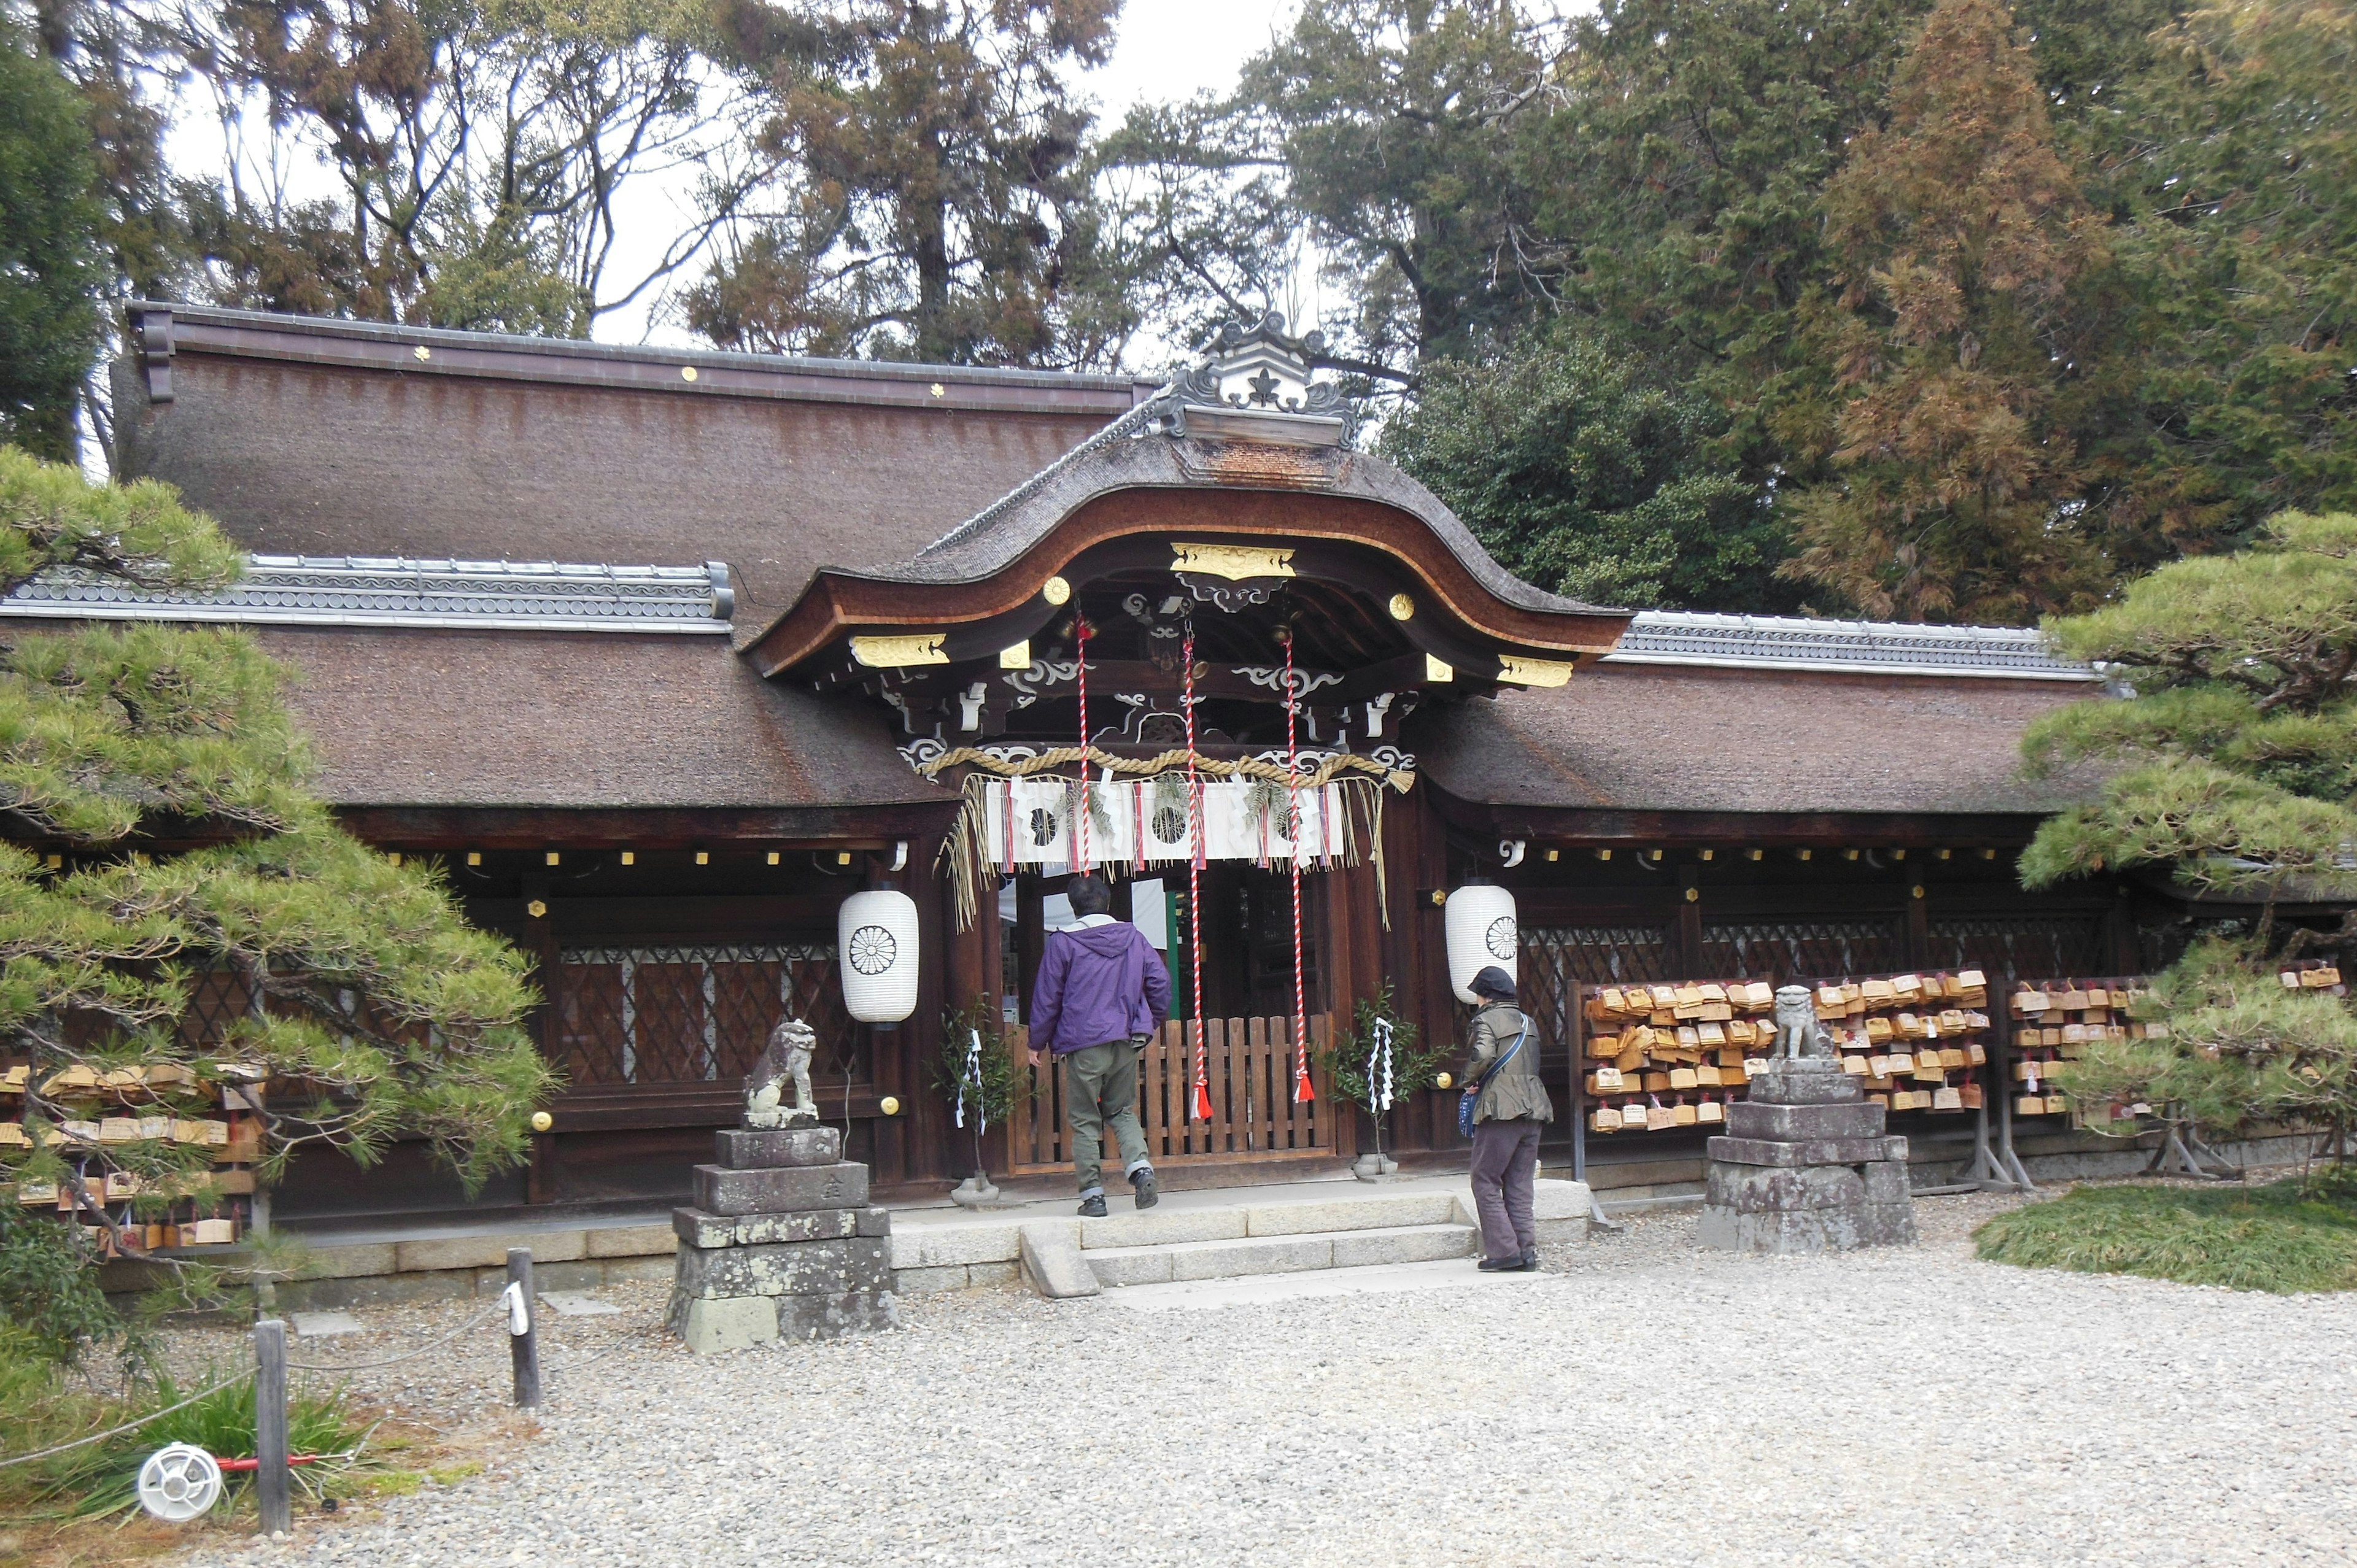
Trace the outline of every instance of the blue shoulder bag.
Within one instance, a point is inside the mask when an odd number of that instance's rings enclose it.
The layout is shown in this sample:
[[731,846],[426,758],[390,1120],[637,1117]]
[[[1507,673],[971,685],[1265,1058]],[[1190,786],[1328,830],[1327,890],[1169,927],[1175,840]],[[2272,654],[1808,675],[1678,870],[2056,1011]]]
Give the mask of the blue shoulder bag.
[[1521,1048],[1529,1032],[1530,1023],[1526,1014],[1523,1028],[1506,1052],[1501,1055],[1482,1076],[1479,1082],[1461,1092],[1458,1118],[1459,1133],[1469,1140],[1474,1136],[1476,1107],[1480,1097],[1491,1082]]

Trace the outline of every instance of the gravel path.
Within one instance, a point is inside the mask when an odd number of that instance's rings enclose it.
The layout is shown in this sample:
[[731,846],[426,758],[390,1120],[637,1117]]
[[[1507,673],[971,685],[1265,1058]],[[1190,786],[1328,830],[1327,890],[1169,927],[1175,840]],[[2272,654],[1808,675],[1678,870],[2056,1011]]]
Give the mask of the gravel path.
[[[271,1564],[1088,1564],[1507,1563],[1976,1565],[2347,1563],[2357,1552],[2357,1380],[2350,1358],[2357,1296],[2287,1298],[1979,1264],[1964,1236],[2000,1199],[1923,1199],[1924,1244],[1900,1251],[1790,1261],[1695,1251],[1690,1215],[1664,1216],[1549,1260],[1556,1277],[1531,1285],[1355,1296],[1140,1317],[1098,1301],[1053,1305],[1009,1290],[912,1299],[899,1334],[696,1361],[656,1337],[657,1287],[599,1293],[630,1309],[624,1318],[550,1319],[552,1401],[543,1435],[474,1478],[300,1526],[292,1542],[210,1538],[191,1562]],[[354,1384],[444,1423],[489,1415],[504,1379],[503,1346],[392,1386]],[[296,1351],[301,1359],[363,1360],[364,1341],[339,1337]],[[362,1315],[416,1335],[465,1311]]]

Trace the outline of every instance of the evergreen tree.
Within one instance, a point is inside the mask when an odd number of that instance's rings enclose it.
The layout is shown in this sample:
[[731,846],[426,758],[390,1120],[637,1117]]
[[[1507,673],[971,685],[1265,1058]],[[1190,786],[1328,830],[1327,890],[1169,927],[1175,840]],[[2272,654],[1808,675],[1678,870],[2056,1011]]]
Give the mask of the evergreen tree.
[[1845,399],[1836,418],[1835,478],[1791,499],[1798,553],[1784,570],[1872,617],[2013,622],[2087,605],[2106,587],[2109,566],[2085,518],[2092,467],[2081,446],[2099,342],[2095,295],[2107,258],[2096,218],[2057,150],[2028,49],[2011,40],[2011,16],[2000,0],[1941,0],[1895,77],[1889,124],[1858,134],[1824,199],[1841,294],[1815,313],[1810,329]]
[[1066,73],[1106,59],[1120,0],[729,0],[717,22],[735,59],[763,84],[767,119],[759,134],[778,169],[763,218],[738,235],[686,303],[689,323],[722,346],[823,354],[866,353],[938,362],[1067,365],[1103,362],[1128,330],[1116,287],[1106,293],[1097,260],[1098,225],[1082,152],[1091,120]]
[[1530,319],[1545,299],[1520,241],[1529,231],[1529,195],[1516,181],[1510,159],[1517,119],[1539,101],[1546,64],[1542,36],[1526,5],[1502,0],[1306,0],[1289,33],[1243,68],[1234,108],[1260,126],[1264,145],[1284,166],[1287,199],[1328,249],[1355,303],[1356,317],[1339,336],[1372,361],[1410,377],[1423,360],[1476,351],[1485,337]]
[[2126,90],[2115,112],[2112,188],[2129,221],[2116,242],[2140,306],[2133,334],[2142,418],[2135,429],[2133,515],[2122,523],[2133,565],[2235,542],[2277,509],[2346,510],[2357,504],[2357,19],[2331,0],[2232,0],[2196,11],[2159,38],[2158,62]]
[[101,336],[98,300],[106,277],[99,228],[103,221],[85,114],[71,84],[4,18],[0,18],[0,438],[55,458],[73,454],[76,403]]
[[1547,113],[1529,120],[1517,149],[1522,177],[1541,195],[1536,229],[1566,255],[1565,299],[1619,342],[1711,398],[1728,416],[1713,443],[1749,482],[1781,490],[1821,478],[1833,441],[1831,371],[1802,341],[1803,304],[1833,287],[1821,196],[1850,138],[1874,118],[1925,0],[1607,0],[1578,25]]
[[[306,787],[307,757],[279,695],[283,673],[242,633],[138,622],[20,634],[0,651],[0,803],[11,824],[0,846],[0,1055],[27,1069],[24,1137],[0,1151],[12,1179],[63,1183],[85,1214],[98,1215],[90,1184],[110,1169],[135,1176],[155,1194],[176,1183],[202,1193],[207,1153],[167,1138],[89,1144],[64,1132],[77,1111],[70,1069],[102,1074],[126,1064],[182,1069],[182,1089],[156,1089],[149,1115],[171,1115],[184,1095],[218,1097],[221,1062],[248,1064],[280,1086],[265,1104],[271,1170],[304,1144],[332,1143],[366,1162],[396,1133],[421,1135],[472,1181],[523,1157],[527,1118],[553,1079],[520,1024],[533,1000],[524,960],[501,939],[468,927],[435,872],[394,864],[345,834]],[[211,589],[234,578],[241,556],[164,486],[91,487],[75,469],[0,447],[0,594],[60,567],[149,589]],[[190,1012],[199,989],[225,985],[248,1001],[224,1034],[210,1033]]]
[[[2046,821],[2021,861],[2024,882],[2036,888],[2100,873],[2164,865],[2187,887],[2265,899],[2345,900],[2357,896],[2357,515],[2283,514],[2244,553],[2175,562],[2130,585],[2119,604],[2048,626],[2061,652],[2104,665],[2134,683],[2128,701],[2077,703],[2034,724],[2023,745],[2031,770],[2093,765],[2111,770],[2093,800]],[[2213,1133],[2235,1133],[2258,1120],[2323,1122],[2343,1136],[2357,1121],[2357,1022],[2340,1000],[2278,983],[2279,932],[2264,929],[2201,942],[2160,984],[2168,1037],[2094,1045],[2064,1080],[2072,1092],[2098,1101],[2143,1100],[2183,1108],[2178,1113]]]
[[1712,460],[1710,445],[1725,420],[1709,401],[1647,376],[1573,322],[1519,338],[1511,352],[1486,362],[1428,365],[1417,403],[1385,425],[1383,451],[1440,496],[1508,569],[1541,586],[1593,603],[1738,611],[1788,607],[1772,575],[1782,551],[1758,489]]

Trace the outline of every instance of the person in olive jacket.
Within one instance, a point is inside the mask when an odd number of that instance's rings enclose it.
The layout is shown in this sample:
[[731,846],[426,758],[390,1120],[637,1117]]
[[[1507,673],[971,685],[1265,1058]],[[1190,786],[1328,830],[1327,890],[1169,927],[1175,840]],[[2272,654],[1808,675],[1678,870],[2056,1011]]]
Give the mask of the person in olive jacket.
[[1542,1126],[1553,1121],[1553,1106],[1540,1076],[1535,1026],[1516,1005],[1515,982],[1503,969],[1494,965],[1483,968],[1467,986],[1484,1002],[1471,1022],[1469,1043],[1470,1055],[1462,1082],[1481,1087],[1475,1103],[1471,1183],[1486,1254],[1478,1266],[1485,1272],[1534,1271],[1539,1267],[1534,1216],[1534,1186]]

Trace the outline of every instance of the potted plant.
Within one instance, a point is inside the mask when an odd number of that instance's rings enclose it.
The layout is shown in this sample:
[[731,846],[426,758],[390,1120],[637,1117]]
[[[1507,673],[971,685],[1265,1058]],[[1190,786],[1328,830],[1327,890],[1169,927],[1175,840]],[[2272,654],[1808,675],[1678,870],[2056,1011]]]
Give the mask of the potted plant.
[[933,1065],[933,1086],[952,1109],[953,1123],[972,1133],[974,1158],[972,1175],[950,1194],[961,1207],[982,1208],[996,1203],[1000,1193],[988,1178],[983,1137],[990,1126],[1005,1124],[1019,1099],[1029,1092],[1029,1079],[1008,1047],[998,1015],[986,999],[978,995],[963,1008],[945,1015],[942,1048]]
[[1448,1047],[1422,1049],[1417,1026],[1396,1017],[1392,986],[1387,983],[1373,995],[1356,1001],[1351,1026],[1319,1058],[1334,1096],[1367,1111],[1374,1129],[1373,1149],[1358,1160],[1353,1172],[1361,1180],[1377,1181],[1396,1173],[1398,1164],[1383,1153],[1383,1137],[1392,1108],[1414,1094],[1437,1085]]

